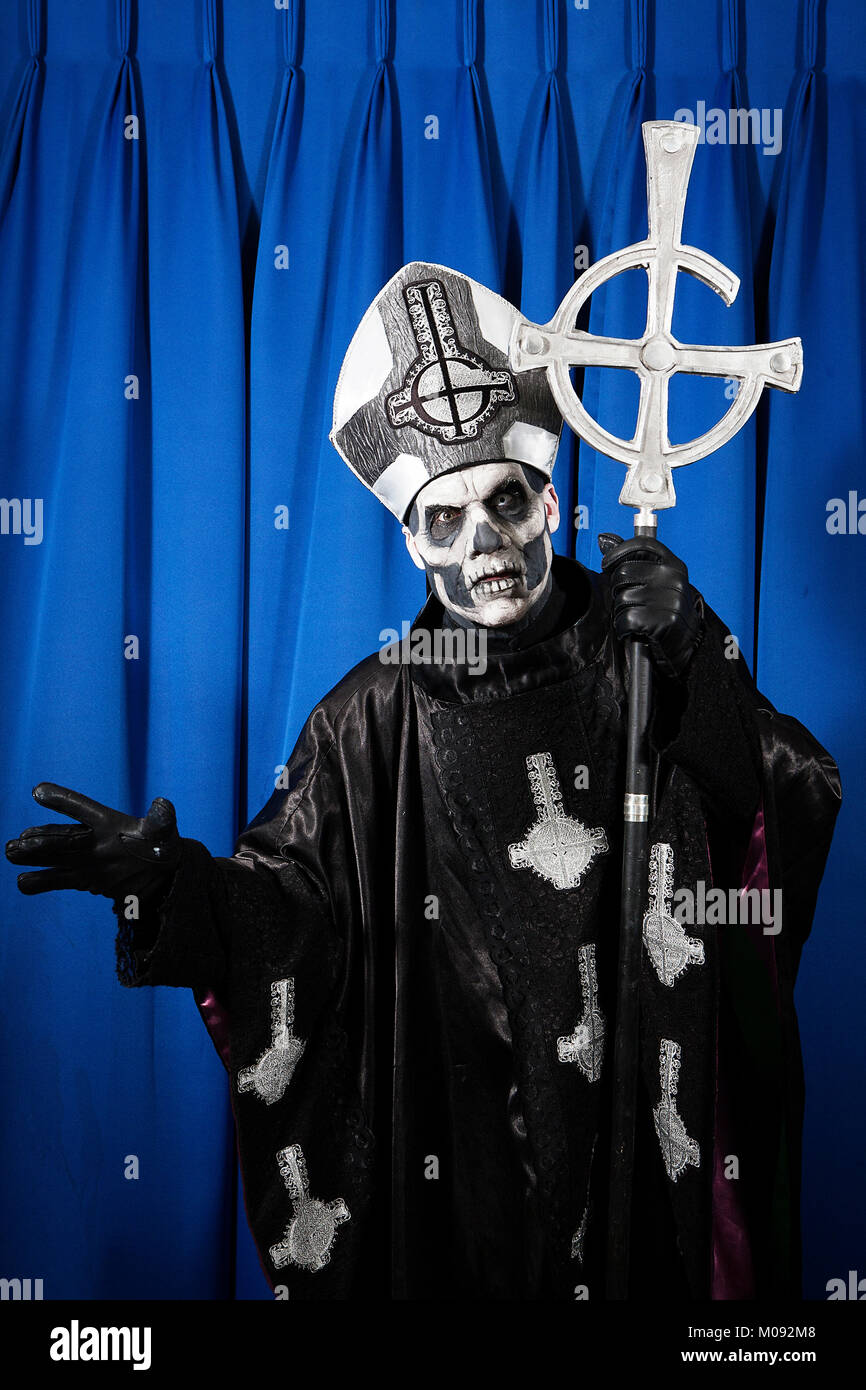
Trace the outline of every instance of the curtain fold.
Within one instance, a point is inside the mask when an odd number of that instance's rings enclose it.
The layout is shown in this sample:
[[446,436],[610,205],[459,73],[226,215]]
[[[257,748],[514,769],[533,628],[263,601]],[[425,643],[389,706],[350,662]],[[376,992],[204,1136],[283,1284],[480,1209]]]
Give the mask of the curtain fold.
[[[648,67],[648,8],[655,0],[630,0],[625,8],[630,65],[614,96],[603,145],[593,202],[600,211],[589,252],[591,263],[646,236],[646,180],[640,124],[652,116],[652,77]],[[632,532],[631,512],[618,510],[617,501],[624,477],[623,466],[598,453],[581,440],[578,449],[578,500],[587,510],[588,525],[577,533],[576,555],[583,564],[598,569],[600,559],[596,539],[600,530],[619,530],[625,536]],[[644,271],[633,271],[615,278],[591,297],[588,330],[596,335],[640,336],[646,316],[646,277]],[[604,369],[588,369],[584,375],[583,405],[606,429],[627,439],[633,436],[637,415],[637,379],[633,373]]]
[[[518,209],[521,256],[519,306],[526,315],[538,322],[548,322],[574,281],[578,225],[584,210],[575,206],[574,183],[578,171],[571,168],[567,116],[560,84],[560,0],[546,0],[543,9],[544,70],[535,84],[523,128],[513,198]],[[561,521],[553,542],[558,553],[574,555],[576,489],[576,448],[571,430],[563,428],[554,481],[560,501]]]
[[[148,323],[152,380],[150,630],[147,725],[139,734],[146,748],[142,810],[153,795],[168,794],[176,805],[180,833],[203,841],[215,853],[231,853],[237,828],[242,727],[246,494],[245,422],[246,360],[238,191],[232,143],[232,118],[223,76],[216,0],[200,0],[200,52],[188,82],[160,86],[148,104],[147,143],[171,152],[171,161],[148,160]],[[207,1297],[230,1297],[235,1195],[233,1188],[234,1155],[224,1074],[200,1041],[201,1026],[191,1000],[176,1001],[169,991],[156,991],[151,1073],[161,1144],[183,1145],[176,1234],[184,1254],[174,1285]],[[176,1042],[182,1005],[182,1051]],[[200,1230],[208,1231],[210,1249],[201,1242]]]
[[785,162],[773,237],[768,319],[773,336],[801,335],[805,364],[801,391],[794,400],[770,400],[758,639],[758,675],[763,689],[780,708],[791,709],[832,749],[839,762],[844,798],[813,928],[799,977],[797,996],[806,1069],[807,1103],[804,1136],[804,1296],[824,1299],[827,1237],[838,1220],[840,1192],[847,1188],[850,1159],[845,1142],[828,1143],[828,1118],[850,1108],[850,1070],[862,1077],[866,1056],[861,1032],[847,1025],[827,980],[845,977],[844,993],[862,999],[866,980],[859,910],[851,909],[851,891],[866,873],[861,791],[866,775],[866,738],[863,731],[863,646],[859,604],[863,589],[864,477],[866,430],[863,401],[865,296],[862,268],[862,231],[866,209],[862,169],[866,121],[860,83],[837,79],[829,86],[823,64],[826,7],[817,0],[802,5],[802,57],[785,120]]
[[403,539],[393,519],[372,496],[362,494],[356,479],[338,457],[327,437],[332,423],[333,397],[343,357],[360,318],[379,289],[402,264],[402,238],[397,101],[391,54],[391,0],[375,0],[370,6],[373,71],[362,79],[341,160],[339,194],[329,235],[331,251],[325,297],[317,327],[322,392],[316,401],[315,429],[310,446],[315,482],[303,520],[303,533],[294,539],[303,557],[295,608],[297,633],[283,745],[287,757],[296,734],[316,700],[353,664],[378,646],[378,634],[393,612],[395,594],[405,582]]
[[319,364],[324,303],[311,304],[311,286],[321,299],[327,291],[314,279],[321,256],[319,228],[309,212],[313,192],[304,183],[305,168],[299,162],[305,90],[300,60],[303,23],[301,0],[290,0],[286,8],[276,13],[282,68],[263,197],[252,305],[250,359],[249,643],[246,812],[251,818],[270,795],[281,758],[286,754],[286,697],[296,659],[297,627],[293,620],[281,623],[281,640],[273,641],[275,612],[293,617],[300,605],[304,550],[316,474],[308,459],[308,451],[322,447],[316,432],[325,407]]
[[456,66],[439,71],[429,67],[425,69],[422,107],[414,106],[413,123],[421,116],[420,128],[411,126],[404,140],[404,261],[419,259],[444,264],[483,282],[500,293],[504,291],[502,258],[504,237],[497,211],[492,168],[496,152],[486,113],[487,99],[479,63],[479,31],[482,9],[478,0],[457,0],[458,46]]
[[42,31],[42,0],[27,0],[27,27],[30,56],[20,80],[0,156],[0,223],[4,219],[21,163],[27,168],[33,158],[34,128],[37,122],[44,79],[44,61]]
[[[678,505],[660,516],[659,538],[687,560],[692,581],[728,625],[751,668],[753,661],[757,448],[755,416],[715,454],[673,472]],[[706,140],[695,152],[683,226],[683,241],[713,255],[741,279],[738,294],[730,308],[714,292],[684,272],[678,276],[672,330],[681,342],[747,346],[756,343],[754,266],[756,249],[752,242],[751,182],[756,160],[764,157],[756,146]],[[673,378],[670,393],[670,439],[678,444],[710,429],[733,404],[737,388],[733,379],[680,376]],[[750,107],[740,69],[738,0],[720,0],[721,71],[706,101],[707,113],[738,111]],[[713,544],[695,544],[694,537],[712,530]]]
[[[135,61],[129,49],[130,5],[114,1],[119,53],[89,117],[88,147],[78,151],[71,128],[67,157],[81,160],[67,209],[69,239],[51,304],[40,283],[53,258],[38,241],[20,251],[18,291],[28,301],[32,285],[43,289],[41,333],[16,344],[18,371],[24,380],[44,377],[46,345],[52,344],[51,390],[33,447],[19,439],[24,491],[44,499],[44,538],[28,552],[29,564],[6,618],[6,633],[19,653],[17,709],[14,816],[23,823],[34,819],[26,790],[39,777],[81,789],[102,802],[143,812],[149,748],[148,689],[152,672],[150,566],[150,428],[152,393],[146,312],[145,117]],[[104,1292],[102,1262],[111,1262],[111,1242],[93,1245],[92,1230],[122,1228],[138,1254],[124,1289],[129,1297],[151,1290],[156,1276],[177,1297],[193,1286],[218,1294],[213,1254],[186,1240],[167,1276],[146,1199],[130,1203],[129,1192],[153,1192],[161,1164],[176,1164],[180,1180],[165,1196],[167,1212],[181,1234],[198,1218],[217,1230],[229,1209],[218,1148],[202,1181],[188,1165],[196,1156],[190,1118],[223,1137],[225,1098],[211,1079],[191,1097],[178,1091],[176,1077],[200,1067],[205,1053],[187,1002],[157,995],[125,1004],[105,971],[88,970],[87,961],[110,958],[111,922],[104,905],[77,894],[39,900],[32,934],[12,937],[4,969],[29,980],[50,982],[38,1005],[48,1009],[52,1027],[41,1046],[40,1120],[57,1135],[57,1146],[22,1147],[14,1112],[4,1133],[4,1169],[26,1165],[21,1185],[39,1196],[39,1223],[64,1231],[64,1245],[45,1241],[44,1277],[55,1297]],[[14,223],[17,205],[51,207],[54,144],[38,131],[33,161],[19,166],[3,235]],[[4,1015],[4,1056],[41,1031],[35,996],[26,990],[12,998]],[[141,1167],[140,1188],[125,1189],[124,1163],[131,1150]],[[162,773],[178,796],[178,750]],[[91,1252],[81,1268],[69,1267],[67,1248]],[[173,607],[162,594],[163,612],[169,625]],[[34,310],[26,301],[10,323]]]
[[[289,688],[296,655],[296,624],[281,624],[282,640],[274,641],[274,614],[292,612],[300,576],[298,546],[315,474],[303,464],[303,443],[310,424],[304,418],[305,393],[318,385],[310,379],[317,357],[317,324],[304,307],[304,291],[309,288],[309,267],[316,254],[307,227],[295,210],[304,203],[296,175],[304,100],[304,76],[300,64],[303,34],[302,0],[287,0],[286,7],[276,13],[282,69],[264,188],[251,313],[250,377],[248,553],[249,595],[247,621],[247,715],[244,731],[246,774],[241,822],[251,819],[267,799],[278,777],[285,737],[285,693]],[[243,1202],[238,1201],[236,1211],[234,1297],[242,1299],[265,1299],[269,1294],[245,1217]],[[286,390],[287,380],[301,389]]]

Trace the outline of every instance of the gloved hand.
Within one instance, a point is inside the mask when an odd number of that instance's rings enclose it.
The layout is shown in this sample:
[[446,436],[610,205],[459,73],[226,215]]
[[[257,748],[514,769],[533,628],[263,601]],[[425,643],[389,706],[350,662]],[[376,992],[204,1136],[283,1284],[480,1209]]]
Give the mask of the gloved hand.
[[652,661],[663,675],[677,677],[683,674],[703,635],[703,620],[700,597],[690,584],[686,565],[664,545],[655,539],[636,537],[626,540],[609,532],[598,537],[603,557],[602,570],[610,575],[614,628],[619,638],[638,637],[647,640]]
[[58,889],[75,889],[112,898],[134,895],[145,896],[168,886],[180,859],[180,838],[177,830],[174,807],[164,798],[155,798],[145,818],[134,818],[104,806],[79,793],[51,783],[39,783],[33,790],[33,798],[41,805],[84,822],[72,825],[56,824],[31,827],[6,844],[6,857],[14,864],[51,866],[40,872],[20,873],[17,885],[22,893],[31,895]]

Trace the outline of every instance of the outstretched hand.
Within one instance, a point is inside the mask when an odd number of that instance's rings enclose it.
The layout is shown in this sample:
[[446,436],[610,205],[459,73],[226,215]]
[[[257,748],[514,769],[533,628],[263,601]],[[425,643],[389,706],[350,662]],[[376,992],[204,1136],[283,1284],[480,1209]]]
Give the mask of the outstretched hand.
[[602,571],[610,575],[614,629],[619,639],[634,637],[646,640],[654,664],[662,674],[675,677],[683,674],[702,636],[703,622],[699,594],[689,583],[687,567],[669,548],[653,538],[636,537],[625,540],[608,532],[598,536],[603,557]]
[[40,871],[19,874],[17,887],[28,896],[59,889],[74,889],[112,898],[128,894],[145,894],[167,884],[179,861],[180,843],[173,804],[164,798],[155,798],[145,818],[131,817],[103,805],[75,791],[50,783],[38,783],[32,794],[39,805],[76,819],[77,824],[67,825],[58,823],[31,827],[6,844],[6,856],[14,865],[49,865]]

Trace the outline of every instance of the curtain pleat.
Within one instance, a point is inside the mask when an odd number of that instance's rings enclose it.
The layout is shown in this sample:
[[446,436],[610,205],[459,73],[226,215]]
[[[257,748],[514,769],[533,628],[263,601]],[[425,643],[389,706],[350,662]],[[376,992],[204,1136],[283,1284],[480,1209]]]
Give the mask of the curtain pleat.
[[[44,538],[26,553],[29,562],[7,613],[6,632],[18,652],[17,728],[7,726],[17,757],[15,819],[33,820],[27,789],[38,776],[80,789],[105,803],[143,812],[148,758],[148,694],[152,674],[150,564],[150,454],[152,391],[148,346],[146,269],[145,116],[135,62],[129,50],[130,6],[115,4],[119,54],[99,96],[68,208],[69,235],[50,307],[42,279],[56,270],[51,249],[37,238],[17,248],[19,277],[3,292],[23,296],[3,326],[7,331],[39,305],[41,333],[16,341],[18,379],[51,381],[33,441],[19,439],[20,490],[44,501]],[[16,1039],[39,1037],[45,1007],[52,1021],[40,1058],[40,1106],[58,1143],[23,1146],[14,1125],[4,1138],[4,1173],[24,1165],[20,1189],[39,1193],[40,1223],[65,1233],[61,1245],[46,1239],[41,1267],[55,1298],[107,1291],[99,1270],[108,1248],[93,1244],[93,1231],[121,1229],[137,1253],[123,1292],[143,1296],[159,1278],[168,1297],[197,1285],[217,1297],[219,1262],[193,1240],[180,1241],[173,1269],[162,1270],[162,1247],[146,1201],[164,1163],[179,1177],[165,1197],[164,1215],[181,1234],[200,1222],[217,1232],[229,1209],[219,1143],[202,1180],[190,1166],[190,1125],[223,1139],[225,1098],[213,1074],[189,1095],[177,1079],[200,1070],[205,1054],[190,1001],[155,995],[124,1002],[106,971],[89,968],[110,947],[104,908],[84,894],[40,900],[29,933],[11,938],[4,969],[34,985],[6,1001],[3,1054],[15,1053]],[[16,235],[19,208],[50,210],[57,147],[32,130],[34,158],[19,163],[2,236]],[[184,771],[184,741],[179,738],[162,773],[177,798]],[[131,1152],[141,1166],[140,1188],[126,1188],[123,1161]],[[83,1265],[69,1263],[68,1249],[92,1251]],[[167,626],[177,607],[158,594]],[[67,146],[73,162],[75,128]],[[171,643],[184,640],[175,625]]]
[[[153,379],[152,502],[153,546],[151,606],[153,622],[147,774],[150,786],[174,774],[183,733],[192,717],[200,734],[192,747],[177,814],[196,821],[217,845],[231,845],[238,810],[237,759],[224,753],[237,748],[241,719],[245,497],[245,342],[237,184],[221,65],[215,46],[215,0],[202,0],[202,55],[191,83],[162,88],[148,120],[161,141],[171,140],[172,166],[149,165],[149,275],[151,287],[149,320]],[[176,596],[182,584],[187,600],[178,614]]]
[[[548,321],[574,281],[578,218],[584,211],[575,207],[574,184],[577,171],[571,168],[566,109],[560,82],[560,0],[546,0],[543,8],[544,70],[535,85],[528,108],[513,196],[519,211],[521,262],[519,305],[527,316],[542,323]],[[570,429],[562,433],[554,480],[560,502],[561,522],[553,542],[558,553],[574,554],[576,487],[576,450]]]
[[[247,744],[247,810],[251,817],[272,791],[274,769],[286,754],[286,696],[296,662],[297,623],[293,620],[300,605],[304,553],[316,473],[309,460],[323,449],[317,434],[326,404],[319,362],[324,302],[311,302],[310,289],[320,257],[320,228],[308,214],[311,196],[297,170],[304,104],[304,76],[299,63],[302,27],[301,0],[291,0],[287,8],[276,13],[283,64],[264,189],[252,308],[250,372],[249,649]],[[286,615],[279,641],[273,641],[275,612]],[[322,301],[327,289],[316,283],[315,289]]]
[[4,219],[21,163],[27,168],[33,158],[34,127],[37,122],[44,77],[41,0],[27,0],[27,21],[30,56],[20,80],[0,155],[0,224]]
[[[841,997],[862,999],[866,985],[861,912],[851,901],[866,873],[861,791],[866,777],[866,739],[863,720],[863,639],[860,619],[866,522],[858,507],[866,496],[863,326],[866,316],[862,252],[866,197],[862,175],[866,120],[859,82],[842,79],[828,85],[821,58],[825,10],[816,0],[803,4],[802,66],[794,84],[785,121],[785,163],[774,231],[769,296],[771,335],[801,335],[805,367],[799,396],[770,400],[758,639],[758,676],[762,687],[779,708],[792,710],[831,749],[839,763],[844,800],[796,993],[806,1068],[807,1103],[804,1136],[803,1232],[806,1297],[826,1298],[825,1243],[839,1220],[840,1194],[848,1189],[854,1133],[833,1118],[851,1113],[851,1076],[862,1077],[866,1060],[862,1036],[846,1019]],[[829,981],[845,979],[840,995]]]
[[[601,210],[597,229],[590,247],[590,261],[595,261],[646,236],[646,180],[640,124],[652,116],[651,77],[647,67],[648,7],[654,0],[630,0],[627,9],[630,68],[620,82],[613,100],[593,202]],[[578,531],[576,553],[581,562],[597,569],[599,560],[596,538],[599,531],[619,528],[623,536],[632,533],[631,512],[617,509],[617,501],[624,477],[624,467],[599,454],[581,441],[578,447],[578,501],[587,508],[588,525]],[[635,271],[612,280],[591,298],[588,331],[598,335],[639,336],[645,319],[646,277],[643,271]],[[631,439],[637,421],[637,378],[630,372],[590,369],[585,372],[583,402],[589,413],[611,432]]]
[[[147,129],[156,146],[171,149],[171,162],[148,161],[148,320],[152,377],[150,631],[145,779],[142,811],[153,795],[168,794],[175,804],[181,833],[201,840],[215,853],[230,853],[237,829],[242,724],[246,497],[245,414],[245,336],[237,178],[232,142],[232,120],[222,73],[216,0],[201,0],[201,51],[190,82],[159,86],[159,99],[149,103]],[[182,1145],[177,1238],[184,1257],[175,1277],[177,1287],[201,1289],[204,1297],[231,1297],[233,1228],[236,1219],[235,1160],[224,1075],[200,1037],[201,1026],[189,999],[179,1027],[178,1008],[169,991],[157,991],[150,1079],[159,1097],[157,1133],[163,1145]]]
[[404,214],[405,260],[422,259],[450,266],[501,292],[503,288],[501,238],[495,210],[491,163],[491,138],[486,117],[483,80],[478,61],[479,0],[458,0],[459,47],[453,75],[429,71],[424,92],[423,125],[404,136],[405,185]]
[[[303,29],[302,0],[287,0],[287,6],[276,13],[282,69],[265,181],[253,293],[250,347],[249,498],[248,522],[249,594],[247,625],[247,716],[243,735],[247,773],[242,821],[252,817],[268,798],[276,780],[286,738],[286,697],[296,659],[296,622],[279,622],[280,640],[274,641],[275,614],[295,616],[301,580],[303,552],[299,548],[316,474],[306,465],[305,448],[316,443],[310,420],[304,418],[308,392],[321,393],[317,370],[318,322],[304,307],[316,254],[309,221],[296,214],[304,205],[304,190],[297,188],[296,171],[304,103],[304,75],[300,65]],[[234,1297],[259,1299],[267,1295],[259,1260],[247,1226],[242,1202],[237,1202]]]
[[[378,635],[408,587],[403,540],[393,519],[372,496],[361,495],[357,482],[328,442],[334,391],[345,351],[362,314],[382,285],[399,268],[402,258],[401,201],[395,82],[391,62],[390,0],[378,0],[371,6],[373,69],[362,81],[341,162],[339,196],[330,233],[331,253],[325,299],[317,325],[320,381],[308,459],[301,466],[311,466],[315,480],[292,545],[301,574],[293,605],[298,627],[293,666],[289,676],[287,717],[282,744],[287,757],[296,733],[315,701],[354,663],[379,645]],[[404,601],[405,612],[414,614],[418,605],[417,584],[414,598]]]
[[[713,455],[673,472],[677,507],[660,515],[659,538],[688,560],[691,579],[729,626],[750,666],[753,660],[754,620],[755,499],[757,464],[756,425],[754,416],[735,437]],[[752,241],[751,188],[755,160],[766,157],[754,146],[726,141],[716,144],[706,141],[695,152],[683,226],[683,241],[711,254],[741,279],[738,294],[730,308],[713,291],[684,272],[678,276],[672,330],[681,342],[747,346],[756,343],[754,270],[755,250]],[[673,378],[670,393],[670,439],[682,443],[712,427],[733,404],[737,387],[733,379],[680,376]],[[740,72],[738,0],[720,0],[721,70],[707,104],[707,133],[711,131],[712,112],[723,113],[726,127],[729,113],[750,106]],[[714,538],[713,545],[696,545],[693,538],[707,529],[709,517]]]

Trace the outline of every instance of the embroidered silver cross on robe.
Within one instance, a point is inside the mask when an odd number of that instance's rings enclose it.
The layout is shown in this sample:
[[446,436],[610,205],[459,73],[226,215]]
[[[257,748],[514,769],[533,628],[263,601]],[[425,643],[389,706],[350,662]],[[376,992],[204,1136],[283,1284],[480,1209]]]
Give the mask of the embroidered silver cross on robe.
[[527,757],[526,762],[531,790],[539,815],[538,821],[530,829],[525,840],[509,846],[509,857],[512,868],[528,867],[559,889],[578,888],[586,871],[596,856],[609,850],[606,835],[602,827],[590,829],[577,819],[569,817],[564,812],[560,787],[550,752],[538,752]]
[[703,964],[705,959],[703,942],[687,935],[682,925],[671,916],[671,907],[674,890],[674,858],[671,846],[663,842],[652,846],[649,857],[648,910],[643,917],[643,941],[660,981],[671,988],[676,979],[689,964]]
[[591,1083],[600,1079],[605,1043],[606,1023],[597,1001],[597,979],[594,944],[587,944],[578,949],[578,957],[584,1012],[572,1034],[557,1039],[557,1052],[560,1062],[577,1064]]
[[584,1244],[588,1227],[589,1213],[589,1205],[584,1210],[578,1226],[572,1237],[570,1251],[571,1259],[575,1260],[582,1266],[584,1259]]
[[275,1267],[279,1269],[290,1263],[315,1273],[328,1264],[337,1226],[350,1219],[350,1213],[345,1202],[341,1198],[327,1203],[310,1197],[306,1164],[300,1144],[287,1147],[277,1153],[276,1158],[293,1206],[293,1214],[281,1241],[270,1247],[269,1253]]
[[271,1045],[254,1064],[241,1070],[238,1075],[237,1090],[241,1093],[252,1090],[269,1105],[281,1099],[290,1082],[306,1043],[293,1035],[292,1028],[294,1020],[294,979],[288,978],[272,982],[271,988]]
[[674,1040],[662,1039],[660,1046],[661,1099],[653,1111],[654,1122],[666,1170],[670,1179],[675,1182],[688,1165],[700,1167],[700,1149],[698,1143],[690,1137],[675,1105],[680,1067],[681,1048]]

